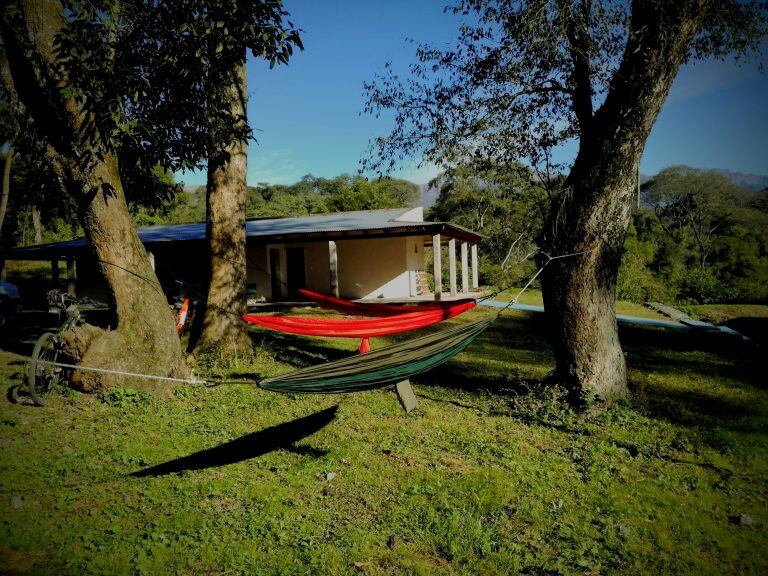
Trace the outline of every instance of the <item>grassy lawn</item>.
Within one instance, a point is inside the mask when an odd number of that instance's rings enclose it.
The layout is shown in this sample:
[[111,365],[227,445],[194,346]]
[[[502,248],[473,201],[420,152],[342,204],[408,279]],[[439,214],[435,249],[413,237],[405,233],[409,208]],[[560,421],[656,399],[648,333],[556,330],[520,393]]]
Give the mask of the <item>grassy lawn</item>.
[[[723,339],[637,328],[622,330],[634,395],[632,402],[589,417],[574,415],[536,385],[553,366],[539,317],[515,312],[491,327],[468,351],[413,383],[422,408],[409,416],[402,412],[392,391],[382,390],[343,396],[282,396],[245,384],[177,388],[171,398],[157,399],[126,389],[101,398],[63,391],[52,395],[46,408],[31,408],[18,388],[24,365],[4,358],[0,364],[3,393],[0,411],[0,572],[44,574],[580,574],[768,574],[768,393],[748,351],[733,348]],[[252,357],[220,359],[210,356],[198,367],[198,373],[256,378],[350,354],[358,342],[291,337],[254,330]],[[461,322],[489,314],[484,308],[464,315]]]

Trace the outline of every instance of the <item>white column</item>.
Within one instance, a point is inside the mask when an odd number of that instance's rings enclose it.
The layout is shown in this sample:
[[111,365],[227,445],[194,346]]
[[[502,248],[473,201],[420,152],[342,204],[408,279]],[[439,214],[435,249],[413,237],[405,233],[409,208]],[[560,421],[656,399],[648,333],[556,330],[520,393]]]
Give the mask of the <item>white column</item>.
[[152,270],[154,271],[156,270],[155,257],[153,253],[148,251],[147,253]]
[[330,239],[329,244],[330,278],[330,291],[333,296],[338,297],[340,293],[339,289],[338,272],[338,259],[336,242]]
[[451,238],[448,243],[449,259],[449,272],[450,296],[456,296],[457,292],[456,256],[456,243],[455,239]]
[[76,274],[75,261],[73,257],[71,257],[66,259],[67,281],[67,292],[72,296],[76,296]]
[[466,242],[461,242],[461,255],[462,277],[462,293],[469,293],[469,285],[468,262],[468,246]]
[[441,250],[441,239],[440,234],[435,234],[433,237],[433,265],[434,287],[434,300],[441,300],[442,296],[442,273]]
[[479,287],[479,283],[478,268],[479,264],[478,259],[478,250],[476,244],[472,244],[471,248],[472,266],[472,286],[473,290],[477,290]]

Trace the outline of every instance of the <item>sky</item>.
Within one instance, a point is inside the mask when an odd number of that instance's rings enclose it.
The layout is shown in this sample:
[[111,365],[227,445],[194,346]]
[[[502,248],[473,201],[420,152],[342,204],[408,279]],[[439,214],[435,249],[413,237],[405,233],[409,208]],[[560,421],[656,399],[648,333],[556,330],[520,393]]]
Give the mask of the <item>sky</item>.
[[[448,46],[456,36],[460,18],[443,12],[444,0],[284,0],[294,24],[301,29],[305,51],[296,53],[288,65],[269,70],[262,62],[248,60],[249,97],[248,116],[258,142],[250,143],[248,158],[248,183],[292,184],[308,173],[322,178],[356,172],[371,139],[389,133],[392,115],[375,118],[361,113],[364,105],[363,83],[372,79],[389,60],[395,69],[404,70],[414,59],[415,46],[409,40]],[[719,168],[768,176],[768,70],[761,74],[755,61],[737,68],[732,62],[709,61],[685,65],[679,72],[666,103],[650,135],[641,164],[641,173],[652,175],[669,165],[684,164],[701,168]],[[423,185],[437,174],[435,166],[418,167],[418,157],[391,174]],[[187,185],[205,184],[205,172],[194,172],[178,175]],[[564,159],[575,151],[575,146],[563,148]]]

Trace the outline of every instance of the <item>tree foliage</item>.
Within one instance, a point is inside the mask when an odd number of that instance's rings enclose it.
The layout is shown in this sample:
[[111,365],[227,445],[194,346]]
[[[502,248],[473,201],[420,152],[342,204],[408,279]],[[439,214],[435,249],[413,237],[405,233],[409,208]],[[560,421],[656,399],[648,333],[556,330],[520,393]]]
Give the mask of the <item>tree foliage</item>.
[[[597,119],[630,40],[632,11],[643,4],[597,0],[460,0],[445,9],[463,19],[455,45],[446,49],[432,45],[418,44],[415,61],[404,78],[388,64],[383,72],[365,84],[366,112],[376,115],[388,110],[395,112],[394,127],[389,135],[375,140],[365,161],[367,167],[387,173],[403,158],[420,158],[447,168],[471,164],[481,172],[493,166],[511,166],[521,162],[533,169],[539,181],[553,189],[563,182],[559,176],[568,166],[553,160],[553,152],[567,141],[584,137]],[[701,2],[702,26],[689,48],[688,59],[734,55],[738,58],[757,51],[767,31],[764,2],[727,0],[720,2]]]
[[479,246],[483,254],[480,280],[485,283],[506,284],[510,279],[519,277],[531,267],[528,259],[536,250],[536,241],[542,226],[543,214],[546,209],[546,196],[542,187],[531,183],[531,178],[522,174],[519,166],[509,169],[498,167],[480,174],[466,167],[460,167],[437,178],[434,183],[439,186],[439,196],[427,215],[430,220],[449,221],[479,232],[485,236]]

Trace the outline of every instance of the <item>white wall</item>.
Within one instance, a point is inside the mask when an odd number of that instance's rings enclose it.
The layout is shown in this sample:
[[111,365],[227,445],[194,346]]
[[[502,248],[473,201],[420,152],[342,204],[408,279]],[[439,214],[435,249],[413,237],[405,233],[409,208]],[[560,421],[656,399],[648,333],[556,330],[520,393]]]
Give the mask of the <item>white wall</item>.
[[396,237],[392,238],[337,240],[340,296],[348,298],[398,298],[416,295],[416,271],[423,269],[423,237]]

